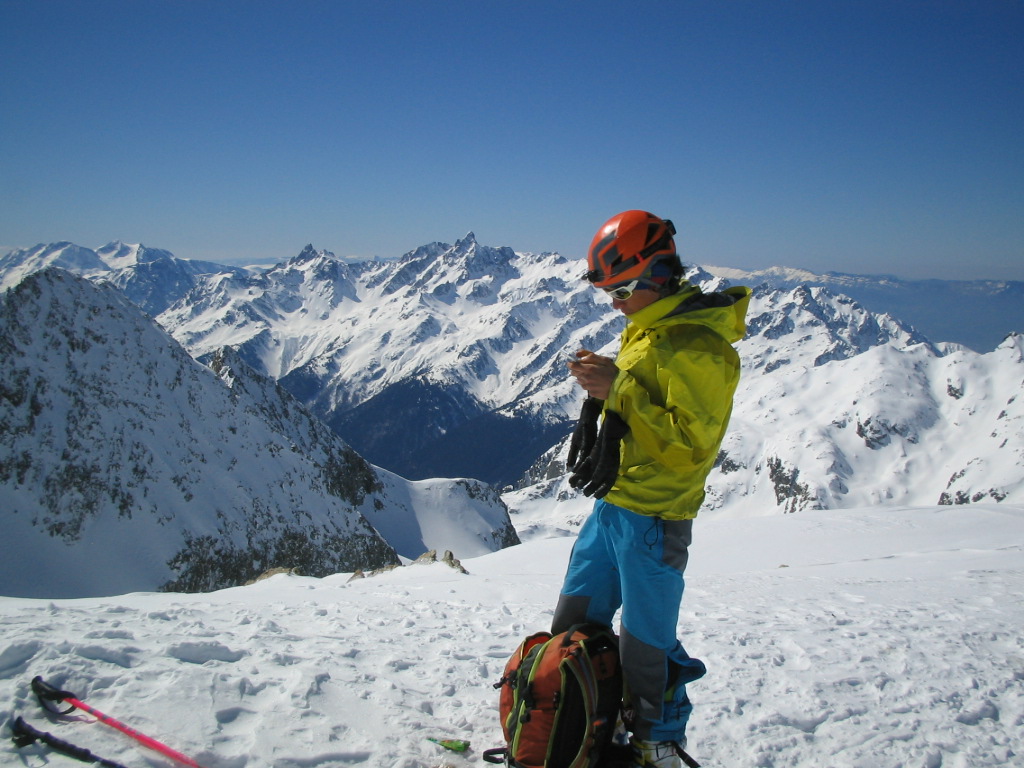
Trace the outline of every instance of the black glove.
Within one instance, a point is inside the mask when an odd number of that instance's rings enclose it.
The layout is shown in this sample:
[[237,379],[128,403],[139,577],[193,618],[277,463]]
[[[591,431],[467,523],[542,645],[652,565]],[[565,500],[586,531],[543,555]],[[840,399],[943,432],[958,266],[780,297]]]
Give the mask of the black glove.
[[566,466],[570,470],[575,470],[578,464],[582,463],[590,453],[596,441],[598,430],[597,425],[603,406],[603,400],[588,396],[584,401],[577,424],[572,435]]
[[575,470],[569,481],[572,487],[577,488],[582,487],[584,495],[599,499],[604,497],[612,487],[618,474],[620,462],[620,445],[622,438],[629,432],[629,427],[619,414],[613,411],[606,411],[592,451]]

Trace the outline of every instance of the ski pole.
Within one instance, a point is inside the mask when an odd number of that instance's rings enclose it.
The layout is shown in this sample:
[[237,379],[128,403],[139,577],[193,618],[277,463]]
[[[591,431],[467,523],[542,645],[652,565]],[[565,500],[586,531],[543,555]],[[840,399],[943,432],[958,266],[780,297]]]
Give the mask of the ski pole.
[[[57,714],[67,714],[74,709],[80,709],[94,716],[101,722],[129,736],[148,748],[191,768],[203,768],[200,764],[189,757],[130,727],[84,703],[73,694],[56,688],[37,676],[31,681],[32,688],[44,708]],[[61,701],[71,706],[71,710],[59,711],[48,703]]]
[[9,725],[13,733],[12,739],[18,748],[26,747],[38,741],[42,743],[59,753],[77,760],[88,763],[95,763],[105,768],[126,768],[121,764],[98,756],[88,750],[57,738],[49,733],[38,730],[27,723],[22,717],[19,717]]
[[701,768],[700,764],[691,756],[677,743],[674,744],[677,753],[684,763],[689,768]]

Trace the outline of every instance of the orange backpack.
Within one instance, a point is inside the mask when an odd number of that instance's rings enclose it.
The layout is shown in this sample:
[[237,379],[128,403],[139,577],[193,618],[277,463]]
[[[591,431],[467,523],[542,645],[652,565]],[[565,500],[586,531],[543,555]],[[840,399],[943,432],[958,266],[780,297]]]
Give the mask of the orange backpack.
[[578,625],[556,636],[541,632],[529,636],[520,644],[507,663],[502,678],[494,687],[500,689],[499,710],[506,747],[485,751],[485,761],[515,768],[593,768],[608,750],[622,704],[623,682],[619,660],[617,638],[609,628],[593,625]]

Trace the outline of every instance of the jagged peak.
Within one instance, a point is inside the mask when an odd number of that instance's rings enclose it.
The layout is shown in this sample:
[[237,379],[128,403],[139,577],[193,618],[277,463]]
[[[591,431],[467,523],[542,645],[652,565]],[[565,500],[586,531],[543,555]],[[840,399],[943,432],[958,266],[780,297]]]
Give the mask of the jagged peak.
[[477,244],[475,233],[473,231],[469,231],[464,237],[456,241],[453,249],[460,250],[466,250]]
[[476,239],[473,232],[469,232],[466,236],[455,243],[445,256],[458,258],[462,257],[475,261],[481,261],[493,264],[503,264],[511,261],[516,255],[515,251],[508,247],[495,247],[482,244]]
[[334,253],[326,250],[318,250],[311,243],[306,245],[298,255],[291,260],[291,263],[295,264],[307,262],[319,259],[328,259],[334,261],[338,260]]

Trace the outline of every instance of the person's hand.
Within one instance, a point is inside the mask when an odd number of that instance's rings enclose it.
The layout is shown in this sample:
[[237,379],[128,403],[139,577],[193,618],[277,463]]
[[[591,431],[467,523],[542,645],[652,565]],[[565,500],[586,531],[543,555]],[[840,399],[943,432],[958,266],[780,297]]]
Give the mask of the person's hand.
[[592,397],[602,400],[607,399],[618,370],[613,359],[608,357],[596,354],[589,350],[581,349],[576,354],[577,359],[568,363],[569,370],[583,389]]

